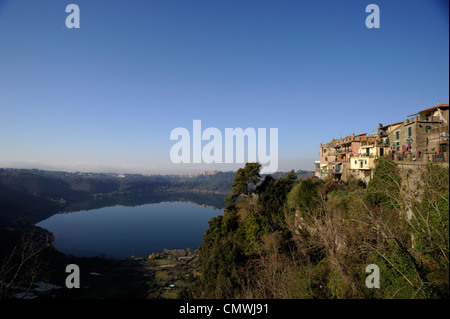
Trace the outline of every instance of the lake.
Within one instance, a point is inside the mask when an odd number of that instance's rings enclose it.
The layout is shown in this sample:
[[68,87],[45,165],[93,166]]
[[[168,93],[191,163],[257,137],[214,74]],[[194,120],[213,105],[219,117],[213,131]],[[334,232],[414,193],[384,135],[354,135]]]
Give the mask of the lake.
[[207,221],[223,213],[223,210],[209,207],[204,207],[188,202],[162,202],[154,204],[149,204],[131,207],[127,206],[117,206],[66,213],[56,214],[36,224],[38,226],[48,230],[56,236],[54,247],[62,253],[83,257],[101,256],[121,259],[132,256],[139,257],[146,257],[153,252],[161,252],[165,249],[184,249],[189,248],[193,251],[201,245],[203,235],[209,226]]

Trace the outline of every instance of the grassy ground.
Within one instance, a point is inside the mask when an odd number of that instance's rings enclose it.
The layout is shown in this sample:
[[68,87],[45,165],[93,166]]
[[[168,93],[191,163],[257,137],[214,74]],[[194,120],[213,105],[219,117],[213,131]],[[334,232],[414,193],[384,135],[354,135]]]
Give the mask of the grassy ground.
[[[143,263],[154,271],[153,281],[149,284],[148,298],[154,298],[169,299],[178,298],[180,292],[185,288],[192,284],[197,274],[196,270],[198,265],[198,254],[192,254],[182,253],[180,251],[170,252],[167,254],[163,254],[160,258],[152,260],[148,260]],[[178,260],[178,257],[191,257],[187,260]]]

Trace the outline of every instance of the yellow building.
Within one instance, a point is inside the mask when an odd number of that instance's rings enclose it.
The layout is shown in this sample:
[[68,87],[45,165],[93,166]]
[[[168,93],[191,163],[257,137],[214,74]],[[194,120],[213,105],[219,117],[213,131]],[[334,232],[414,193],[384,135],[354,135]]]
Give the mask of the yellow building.
[[353,170],[370,170],[375,168],[375,159],[374,157],[364,156],[360,156],[356,157],[351,157],[350,160],[350,169]]
[[359,152],[361,156],[374,157],[379,156],[378,147],[374,144],[368,144],[364,145],[361,145],[360,148],[360,152]]

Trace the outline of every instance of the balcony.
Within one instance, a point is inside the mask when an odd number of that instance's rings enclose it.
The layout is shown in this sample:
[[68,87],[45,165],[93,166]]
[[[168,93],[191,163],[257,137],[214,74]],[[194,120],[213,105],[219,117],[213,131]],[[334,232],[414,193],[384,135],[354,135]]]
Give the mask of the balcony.
[[439,116],[427,116],[425,119],[425,121],[432,122],[441,122],[441,118],[440,120]]
[[376,145],[382,147],[388,147],[390,146],[389,139],[388,139],[384,141],[381,140],[377,141]]
[[341,154],[346,154],[352,151],[347,147],[344,148],[336,149],[336,154],[343,155]]
[[448,137],[449,130],[449,126],[443,126],[445,127],[441,127],[430,129],[428,130],[428,134],[447,134]]

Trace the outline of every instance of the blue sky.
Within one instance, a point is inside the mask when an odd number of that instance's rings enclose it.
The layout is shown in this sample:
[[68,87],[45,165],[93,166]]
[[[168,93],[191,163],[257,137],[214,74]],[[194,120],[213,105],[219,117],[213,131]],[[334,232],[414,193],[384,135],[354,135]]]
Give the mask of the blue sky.
[[[278,128],[279,170],[313,169],[313,161],[318,158],[319,143],[354,133],[373,133],[379,124],[400,121],[422,109],[449,101],[449,28],[448,1],[432,0],[395,1],[377,0],[307,0],[303,1],[275,0],[86,1],[82,0],[62,1],[0,0],[0,167],[32,167],[48,169],[153,173],[181,173],[215,169],[230,170],[242,165],[172,164],[168,153],[175,142],[168,138],[175,127],[184,127],[191,131],[193,120],[200,119],[203,127],[228,128]],[[80,29],[67,29],[65,7],[72,2],[80,7]],[[371,3],[379,5],[381,28],[367,29],[365,7]]]

